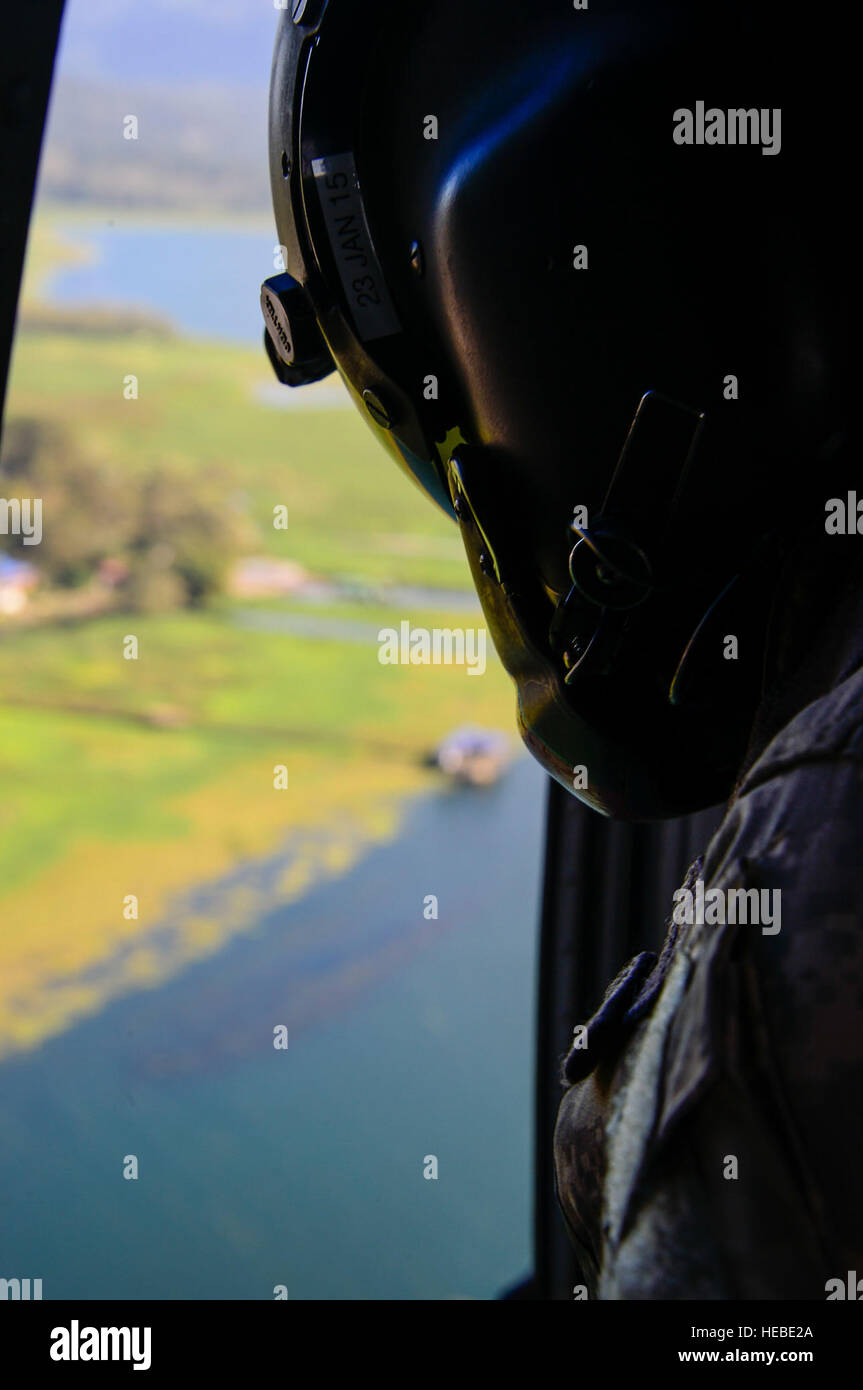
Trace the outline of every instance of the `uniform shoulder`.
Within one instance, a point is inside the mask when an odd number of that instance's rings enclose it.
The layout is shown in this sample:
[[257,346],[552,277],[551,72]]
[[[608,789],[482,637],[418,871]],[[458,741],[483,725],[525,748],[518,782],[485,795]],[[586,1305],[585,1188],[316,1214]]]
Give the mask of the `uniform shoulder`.
[[735,801],[784,771],[807,762],[830,761],[844,756],[863,759],[863,665],[826,693],[804,706],[772,739],[744,776],[736,792]]

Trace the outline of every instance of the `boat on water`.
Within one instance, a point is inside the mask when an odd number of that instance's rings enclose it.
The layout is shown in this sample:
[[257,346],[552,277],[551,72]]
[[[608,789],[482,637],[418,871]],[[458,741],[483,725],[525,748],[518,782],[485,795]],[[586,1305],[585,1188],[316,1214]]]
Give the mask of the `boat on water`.
[[430,762],[455,780],[477,786],[485,786],[496,782],[506,769],[511,759],[511,747],[509,738],[500,731],[471,726],[462,726],[451,732],[438,744],[430,758]]

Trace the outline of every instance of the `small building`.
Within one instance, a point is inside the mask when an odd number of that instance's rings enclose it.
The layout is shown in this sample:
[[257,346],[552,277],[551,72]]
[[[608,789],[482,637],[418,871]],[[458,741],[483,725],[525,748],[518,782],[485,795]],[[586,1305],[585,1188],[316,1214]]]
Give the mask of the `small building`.
[[230,590],[235,596],[245,598],[260,598],[284,596],[302,592],[309,582],[310,576],[303,566],[290,560],[264,556],[244,558],[235,565],[230,580]]
[[38,583],[38,574],[36,569],[31,563],[4,554],[0,556],[0,614],[11,616],[19,614],[26,606],[31,592]]

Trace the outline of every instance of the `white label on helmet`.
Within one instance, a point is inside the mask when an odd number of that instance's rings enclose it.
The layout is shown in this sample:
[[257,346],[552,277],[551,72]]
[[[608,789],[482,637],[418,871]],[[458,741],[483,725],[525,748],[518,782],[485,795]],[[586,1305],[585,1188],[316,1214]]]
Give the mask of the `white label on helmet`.
[[381,268],[373,247],[357,177],[354,157],[351,152],[314,159],[311,164],[335,261],[348,305],[360,338],[370,340],[400,331],[400,324],[385,284]]

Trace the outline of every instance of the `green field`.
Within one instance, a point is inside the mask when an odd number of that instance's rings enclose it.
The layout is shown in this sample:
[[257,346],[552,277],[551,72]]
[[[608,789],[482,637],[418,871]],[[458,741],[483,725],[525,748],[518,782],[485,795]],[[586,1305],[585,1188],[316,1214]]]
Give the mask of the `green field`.
[[[130,476],[156,465],[203,478],[223,496],[239,492],[258,531],[258,549],[276,555],[286,555],[322,575],[360,575],[373,580],[467,589],[471,583],[457,530],[398,469],[357,414],[350,410],[282,411],[257,404],[255,389],[274,381],[262,354],[219,344],[164,340],[90,338],[85,335],[28,333],[18,337],[14,356],[9,417],[33,415],[65,425],[87,454]],[[289,507],[289,531],[275,531],[272,511],[278,504]],[[122,380],[131,372],[139,378],[139,399],[124,400]]]
[[[29,1046],[104,1002],[117,989],[161,978],[146,949],[146,934],[180,891],[193,884],[218,881],[234,864],[276,851],[288,835],[315,831],[330,848],[284,890],[294,897],[321,872],[341,872],[368,843],[397,833],[403,799],[438,783],[420,761],[434,741],[461,721],[513,728],[514,693],[489,646],[487,673],[471,679],[463,667],[392,667],[379,664],[376,645],[254,631],[237,626],[232,604],[225,599],[208,611],[104,616],[87,621],[28,626],[0,619],[0,911],[3,915],[0,1050]],[[7,415],[61,421],[78,450],[131,480],[154,464],[201,479],[214,492],[238,497],[253,524],[256,551],[299,561],[315,574],[446,588],[470,588],[457,530],[399,472],[358,417],[346,410],[280,412],[257,403],[254,390],[271,379],[262,356],[244,349],[172,338],[130,340],[78,333],[21,331],[16,344]],[[478,625],[472,614],[394,612],[343,602],[329,612],[385,627],[406,618],[423,627]],[[80,973],[110,958],[120,940],[140,942],[134,969],[119,984],[82,983]],[[199,921],[187,939],[187,959],[215,949],[226,933],[253,924],[240,913],[231,924]],[[58,250],[48,228],[40,228],[29,289]],[[127,893],[141,894],[141,918],[125,921],[120,908]],[[123,400],[122,378],[132,371],[140,378],[140,399]],[[289,507],[289,530],[273,530],[272,508]],[[273,767],[289,767],[289,790],[274,790]],[[138,637],[139,659],[123,660],[123,638]]]

